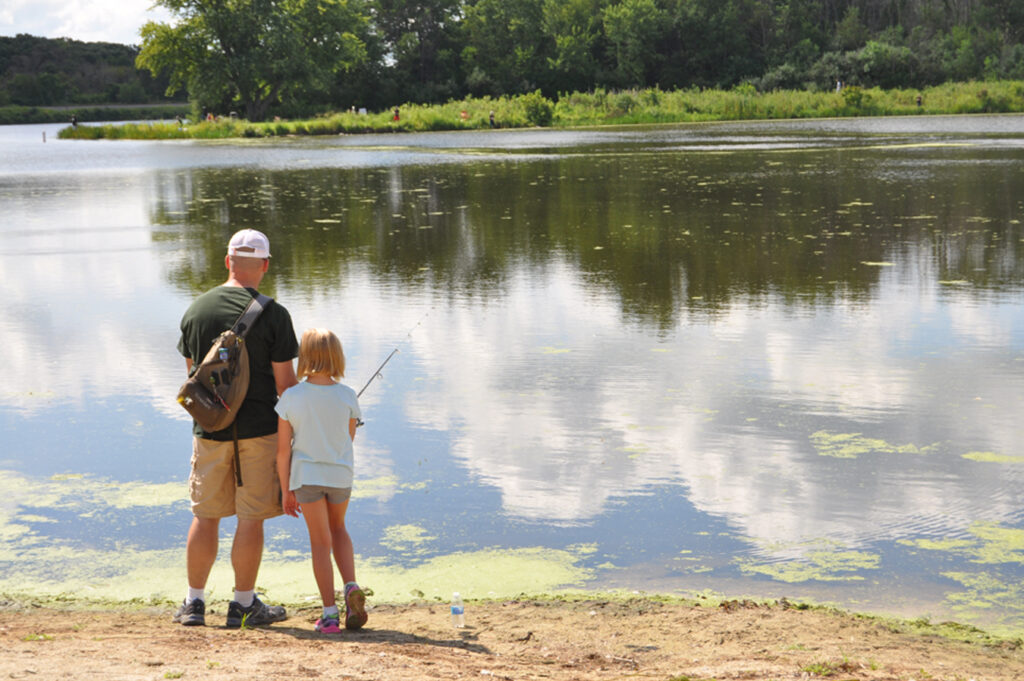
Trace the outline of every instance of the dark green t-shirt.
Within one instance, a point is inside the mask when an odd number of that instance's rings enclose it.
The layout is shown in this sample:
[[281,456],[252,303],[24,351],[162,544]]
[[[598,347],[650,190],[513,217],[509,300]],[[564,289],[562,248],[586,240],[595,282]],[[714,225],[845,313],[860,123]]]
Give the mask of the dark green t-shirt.
[[[290,316],[287,310],[275,301],[269,304],[246,335],[246,343],[250,364],[250,385],[236,419],[239,439],[259,437],[276,433],[278,417],[274,409],[278,397],[271,362],[289,362],[298,355],[298,344]],[[180,324],[181,334],[177,347],[182,356],[192,359],[194,370],[205,356],[217,336],[232,326],[258,292],[254,289],[230,286],[219,286],[200,295],[185,312]],[[194,422],[193,433],[198,437],[221,441],[232,440],[232,427],[211,433],[203,430]]]

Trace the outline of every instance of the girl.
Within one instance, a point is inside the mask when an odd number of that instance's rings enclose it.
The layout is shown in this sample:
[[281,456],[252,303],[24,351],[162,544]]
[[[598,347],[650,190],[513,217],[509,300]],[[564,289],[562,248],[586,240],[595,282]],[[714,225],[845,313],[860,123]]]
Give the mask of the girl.
[[353,478],[353,440],[361,414],[355,391],[336,380],[344,376],[345,360],[340,340],[330,330],[314,328],[305,331],[300,342],[297,372],[300,383],[287,390],[280,398],[275,408],[279,416],[277,462],[282,492],[283,511],[294,518],[302,512],[309,531],[313,570],[323,603],[323,615],[315,624],[316,632],[340,633],[338,606],[335,599],[332,552],[344,582],[345,624],[346,629],[359,629],[366,623],[365,596],[355,580],[354,554],[351,540],[344,524]]

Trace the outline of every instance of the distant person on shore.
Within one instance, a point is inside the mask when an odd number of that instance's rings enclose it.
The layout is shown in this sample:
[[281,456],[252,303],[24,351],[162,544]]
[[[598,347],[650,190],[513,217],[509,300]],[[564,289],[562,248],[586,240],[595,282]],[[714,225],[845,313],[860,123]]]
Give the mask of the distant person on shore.
[[[281,304],[271,300],[244,337],[250,364],[250,384],[233,424],[217,432],[207,432],[193,422],[193,443],[189,487],[193,516],[186,543],[187,595],[173,619],[186,626],[205,625],[205,587],[218,553],[220,519],[234,515],[238,517],[231,550],[231,561],[234,572],[234,594],[227,610],[226,626],[230,628],[270,624],[287,618],[284,607],[264,604],[254,592],[264,544],[263,521],[282,514],[276,464],[278,418],[274,409],[280,395],[297,383],[293,364],[298,348],[290,314]],[[200,364],[216,338],[233,325],[258,292],[258,288],[270,265],[270,242],[262,232],[246,228],[232,235],[224,262],[228,270],[228,281],[198,296],[183,315],[178,350],[184,356],[189,373]]]
[[919,110],[922,106],[922,97],[919,93],[916,98],[916,103]]
[[492,128],[496,128],[495,115],[495,114],[493,110],[489,112],[489,119],[490,127]]
[[393,111],[393,121],[399,121],[400,119],[399,112],[399,108],[395,107]]
[[284,512],[293,517],[303,514],[309,533],[313,570],[322,600],[323,611],[315,626],[317,633],[340,633],[340,611],[335,598],[333,557],[344,583],[345,628],[355,630],[366,624],[365,595],[356,582],[353,545],[344,523],[353,483],[354,457],[353,441],[361,414],[355,390],[337,381],[344,376],[345,360],[340,339],[328,329],[311,328],[305,331],[300,342],[297,376],[302,381],[282,395],[276,406],[278,416],[277,464]]
[[70,121],[73,127],[73,128],[77,128],[78,122],[77,116],[73,114],[72,115]]

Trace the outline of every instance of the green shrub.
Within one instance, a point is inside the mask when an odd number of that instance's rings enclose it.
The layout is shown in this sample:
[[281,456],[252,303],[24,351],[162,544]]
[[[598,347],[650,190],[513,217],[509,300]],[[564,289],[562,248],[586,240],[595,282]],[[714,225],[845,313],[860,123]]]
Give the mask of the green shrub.
[[623,92],[618,94],[613,98],[612,109],[612,115],[623,115],[631,113],[638,104],[636,99],[629,92]]
[[540,127],[544,127],[550,125],[553,119],[554,107],[553,103],[542,95],[539,89],[533,92],[523,95],[519,98],[525,111],[527,121],[533,125]]
[[857,113],[867,104],[870,98],[860,86],[848,86],[842,90],[842,95],[845,105]]

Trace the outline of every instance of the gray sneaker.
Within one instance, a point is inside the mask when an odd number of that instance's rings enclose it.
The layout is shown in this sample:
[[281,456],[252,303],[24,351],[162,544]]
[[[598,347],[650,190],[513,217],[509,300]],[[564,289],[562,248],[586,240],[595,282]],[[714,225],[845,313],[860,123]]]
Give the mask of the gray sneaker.
[[257,596],[249,607],[245,608],[236,601],[229,602],[226,623],[227,628],[240,628],[244,625],[248,627],[265,625],[287,619],[287,614],[284,606],[271,606],[264,603]]
[[205,626],[205,605],[203,600],[199,599],[195,599],[189,603],[183,602],[174,616],[174,621],[186,626]]

